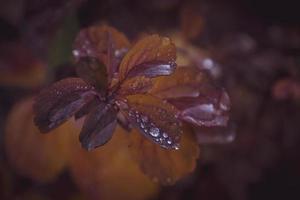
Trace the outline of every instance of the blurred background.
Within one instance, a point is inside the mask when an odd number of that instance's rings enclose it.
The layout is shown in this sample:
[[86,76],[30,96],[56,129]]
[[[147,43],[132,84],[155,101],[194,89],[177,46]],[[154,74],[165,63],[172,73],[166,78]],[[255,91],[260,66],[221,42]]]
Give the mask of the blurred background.
[[[0,13],[0,199],[37,200],[65,199],[69,200],[90,199],[119,199],[112,194],[125,190],[126,194],[123,199],[148,199],[171,200],[190,199],[213,200],[225,200],[300,199],[300,40],[300,12],[296,0],[277,1],[267,0],[189,0],[155,0],[149,1],[123,0],[1,0]],[[141,190],[127,186],[123,179],[143,180],[127,166],[104,172],[103,176],[95,177],[93,172],[104,166],[110,167],[110,162],[105,160],[96,161],[86,152],[81,160],[76,153],[71,159],[69,146],[75,145],[68,134],[53,134],[47,137],[36,134],[37,130],[32,123],[31,99],[40,89],[56,80],[75,75],[72,57],[72,43],[80,29],[97,23],[106,23],[116,28],[133,40],[145,33],[156,33],[171,37],[178,48],[178,65],[193,65],[210,73],[218,84],[226,89],[231,99],[231,129],[223,130],[213,138],[204,138],[200,144],[200,155],[194,172],[171,186],[152,186],[140,184]],[[68,124],[55,132],[72,132]],[[120,171],[128,176],[119,175]]]

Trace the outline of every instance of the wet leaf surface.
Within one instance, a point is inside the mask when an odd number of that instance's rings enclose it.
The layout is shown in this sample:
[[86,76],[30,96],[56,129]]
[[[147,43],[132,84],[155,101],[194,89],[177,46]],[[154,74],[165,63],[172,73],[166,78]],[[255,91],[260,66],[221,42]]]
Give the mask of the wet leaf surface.
[[101,103],[101,104],[94,108],[87,116],[84,122],[80,135],[80,140],[83,147],[88,150],[92,150],[107,143],[111,138],[114,132],[115,128],[117,124],[116,115],[117,117],[117,111],[109,104],[107,105],[103,103]]
[[35,120],[34,118],[36,124],[42,132],[48,132],[53,129],[57,127],[63,123],[78,111],[79,111],[82,106],[87,103],[90,99],[94,97],[93,88],[80,79],[78,78],[67,78],[55,83],[42,91],[36,99],[34,104]]
[[151,79],[144,76],[139,76],[125,80],[122,84],[120,89],[118,93],[119,93],[120,96],[126,96],[130,95],[147,93],[151,88],[153,86],[153,82]]
[[154,95],[167,100],[171,104],[175,106],[180,112],[179,117],[184,120],[197,126],[226,126],[229,118],[228,112],[230,108],[230,100],[228,95],[224,89],[214,86],[212,82],[205,73],[195,68],[189,67],[181,67],[176,70],[174,74],[166,77],[161,77],[157,78],[151,92]]
[[79,60],[86,57],[95,58],[101,63],[105,64],[107,71],[109,80],[113,78],[118,69],[119,64],[124,55],[127,51],[130,44],[128,40],[124,34],[118,31],[114,28],[104,25],[97,26],[93,26],[82,30],[78,35],[75,41],[74,47],[73,54],[76,60]]
[[175,60],[176,58],[176,48],[169,38],[163,37],[156,35],[149,35],[151,36],[146,36],[133,45],[129,52],[125,55],[120,65],[119,74],[119,78],[121,81],[128,77],[138,76],[143,75],[147,77],[154,77],[164,75],[169,75],[175,70],[176,66]]
[[175,183],[179,179],[185,176],[193,171],[196,165],[196,161],[199,155],[199,148],[197,143],[193,135],[187,129],[183,132],[179,150],[168,150],[161,148],[157,145],[147,140],[139,134],[137,130],[133,130],[130,135],[130,139],[131,143],[130,148],[132,154],[134,158],[139,164],[142,171],[146,174],[151,177],[153,181],[157,181],[165,185],[169,185]]
[[125,101],[120,101],[120,107],[122,111],[125,115],[131,124],[141,132],[147,138],[157,144],[164,148],[171,149],[178,149],[181,136],[182,132],[181,127],[181,122],[177,118],[177,110],[171,105],[166,102],[164,102],[159,99],[149,95],[133,95],[127,97]]

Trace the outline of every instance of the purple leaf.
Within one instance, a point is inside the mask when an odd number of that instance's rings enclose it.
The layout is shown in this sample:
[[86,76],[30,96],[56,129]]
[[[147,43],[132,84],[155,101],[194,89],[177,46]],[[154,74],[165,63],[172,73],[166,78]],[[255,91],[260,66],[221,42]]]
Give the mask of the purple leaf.
[[89,151],[94,149],[105,144],[106,143],[110,140],[112,136],[117,123],[116,118],[117,120],[117,112],[116,110],[111,104],[101,103],[89,114],[85,120],[84,124],[81,131],[80,136],[79,138],[83,147]]
[[94,108],[100,103],[100,101],[97,97],[93,97],[95,98],[92,98],[86,102],[86,104],[81,107],[80,110],[78,110],[75,114],[75,120],[79,119],[91,112],[93,109]]
[[200,95],[197,97],[183,97],[171,99],[167,101],[176,107],[176,108],[180,110],[179,118],[193,124],[197,126],[226,126],[229,119],[228,112],[230,108],[230,102],[229,98],[227,94],[223,89],[218,92],[214,93],[210,93],[204,94],[200,92]]
[[48,132],[63,123],[72,116],[84,105],[92,98],[95,96],[92,86],[87,85],[82,79],[78,78],[67,78],[55,83],[42,91],[37,97],[33,106],[35,114],[35,123],[39,128],[41,132]]
[[176,64],[175,62],[157,61],[156,62],[152,62],[144,63],[140,65],[136,66],[131,70],[130,71],[128,75],[128,78],[138,76],[143,76],[151,78],[159,76],[164,76],[172,74],[176,68]]
[[235,138],[236,134],[236,132],[234,124],[230,123],[225,127],[220,126],[214,127],[198,127],[194,126],[193,129],[196,136],[197,142],[200,144],[219,144],[228,143],[232,142]]

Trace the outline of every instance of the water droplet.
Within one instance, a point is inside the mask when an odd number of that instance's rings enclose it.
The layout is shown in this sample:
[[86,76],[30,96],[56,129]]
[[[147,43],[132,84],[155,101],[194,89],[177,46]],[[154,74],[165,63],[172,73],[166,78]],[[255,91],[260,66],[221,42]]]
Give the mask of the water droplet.
[[164,132],[163,135],[164,138],[168,138],[168,134]]
[[171,140],[167,140],[168,145],[169,144],[172,144],[172,141]]
[[148,121],[148,117],[146,116],[142,116],[141,118],[144,123],[147,123]]
[[150,129],[150,134],[154,137],[158,137],[159,135],[159,129],[155,127],[154,127]]
[[180,145],[178,144],[176,144],[172,147],[176,150],[179,150]]
[[143,130],[145,127],[146,126],[142,123],[141,122],[140,126]]
[[72,52],[75,57],[79,56],[79,51],[77,50],[73,50],[73,52]]

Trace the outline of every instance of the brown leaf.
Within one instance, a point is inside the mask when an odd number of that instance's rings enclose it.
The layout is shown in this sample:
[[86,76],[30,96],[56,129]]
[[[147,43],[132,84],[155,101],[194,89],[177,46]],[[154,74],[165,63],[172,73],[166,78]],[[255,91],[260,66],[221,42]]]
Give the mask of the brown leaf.
[[175,59],[176,61],[176,48],[169,38],[163,37],[156,35],[151,35],[145,37],[137,42],[124,57],[120,65],[119,74],[119,78],[121,81],[128,77],[138,76],[143,75],[147,77],[154,77],[164,75],[169,75],[175,70],[176,66]]
[[166,185],[175,183],[176,181],[190,173],[195,169],[196,164],[196,160],[199,155],[199,148],[194,137],[192,135],[188,130],[185,130],[182,136],[180,148],[179,150],[168,150],[161,148],[157,145],[148,141],[143,137],[135,130],[133,130],[130,135],[131,143],[130,147],[132,155],[136,159],[144,173],[151,177],[154,181],[158,181],[163,184]]
[[137,164],[131,157],[128,147],[128,134],[124,132],[121,128],[117,128],[111,140],[104,146],[92,152],[88,152],[79,147],[75,148],[70,164],[71,174],[75,182],[88,199],[116,200],[123,199],[140,200],[152,198],[157,193],[158,187],[147,176],[142,173]]
[[75,41],[74,46],[73,54],[76,60],[80,60],[82,58],[88,57],[97,58],[100,63],[104,63],[106,65],[109,80],[114,77],[114,73],[117,72],[118,67],[121,60],[127,51],[130,45],[129,41],[124,34],[111,27],[104,25],[99,26],[94,26],[81,30],[77,37]]
[[76,71],[79,77],[80,77],[87,83],[93,86],[104,96],[108,86],[108,79],[106,70],[105,66],[96,59],[94,58],[85,57],[80,59],[76,66]]
[[157,78],[153,87],[150,92],[156,96],[167,100],[171,104],[175,106],[180,112],[179,117],[184,120],[197,126],[226,126],[229,119],[230,99],[224,89],[216,87],[212,81],[208,77],[205,73],[195,68],[189,67],[181,67],[176,70],[174,74],[166,77],[161,77]]
[[155,97],[148,95],[133,95],[127,97],[125,101],[120,101],[118,102],[122,111],[132,125],[140,130],[140,132],[153,142],[159,144],[161,147],[169,149],[179,149],[179,143],[182,131],[181,128],[181,122],[176,118],[177,111],[172,105],[162,101]]
[[16,172],[35,181],[43,182],[47,182],[56,178],[66,165],[69,157],[70,134],[74,134],[72,129],[70,123],[66,123],[53,131],[52,134],[41,134],[34,124],[33,121],[33,113],[32,109],[33,99],[31,98],[22,101],[14,106],[9,115],[7,120],[5,132],[5,148],[8,160]]
[[79,137],[83,147],[89,151],[103,145],[108,142],[111,138],[115,129],[117,122],[117,111],[109,104],[102,103],[97,106],[86,118]]
[[118,95],[124,96],[138,94],[142,94],[148,92],[151,88],[153,84],[153,82],[151,79],[144,76],[138,76],[133,78],[127,79],[122,83],[121,87],[118,92],[120,94]]
[[34,119],[36,124],[42,132],[48,132],[53,129],[57,127],[63,123],[78,111],[79,111],[82,106],[87,103],[90,99],[94,97],[93,87],[85,83],[82,79],[78,78],[67,78],[55,83],[42,91],[37,97],[34,105],[35,119]]

